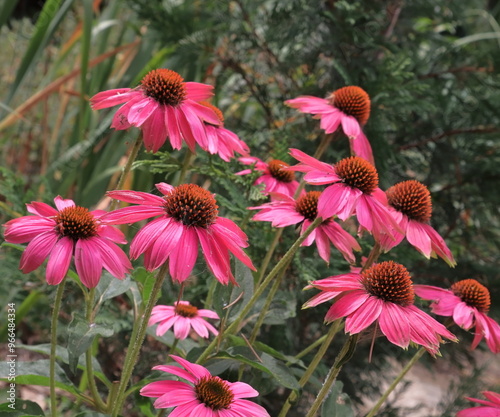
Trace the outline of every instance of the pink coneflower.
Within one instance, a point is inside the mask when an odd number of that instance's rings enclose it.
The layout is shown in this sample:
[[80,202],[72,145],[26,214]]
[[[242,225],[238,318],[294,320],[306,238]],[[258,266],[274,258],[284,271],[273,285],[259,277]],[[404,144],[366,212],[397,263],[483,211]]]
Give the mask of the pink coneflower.
[[304,307],[312,307],[331,299],[335,298],[335,301],[326,314],[325,321],[330,322],[346,316],[345,331],[351,334],[356,334],[369,327],[372,323],[376,322],[382,332],[391,343],[406,349],[411,341],[424,347],[432,354],[436,354],[442,341],[441,336],[455,341],[456,337],[441,324],[414,305],[414,292],[411,277],[403,265],[390,261],[379,263],[360,273],[349,273],[311,282],[311,286],[323,291],[305,303]]
[[218,336],[218,331],[203,318],[219,319],[219,316],[213,311],[205,309],[199,309],[191,304],[187,301],[174,302],[174,306],[158,305],[153,308],[148,324],[150,326],[159,322],[156,332],[157,336],[161,336],[167,332],[173,325],[174,329],[174,334],[177,339],[184,340],[189,334],[192,328],[201,338],[209,338],[209,331]]
[[248,384],[241,382],[231,382],[224,380],[217,376],[212,376],[210,372],[203,366],[191,363],[186,360],[174,355],[169,355],[185,369],[172,365],[163,365],[152,368],[178,376],[188,382],[168,380],[149,383],[141,389],[140,394],[146,397],[158,397],[153,405],[156,409],[178,407],[169,413],[169,417],[185,417],[189,416],[212,417],[269,417],[268,413],[262,406],[241,398],[256,397],[260,394]]
[[[238,159],[241,163],[248,165],[254,164],[254,170],[263,172],[263,175],[258,178],[253,185],[265,184],[264,193],[271,193],[271,192],[284,194],[289,196],[293,196],[298,188],[299,184],[295,179],[295,174],[291,171],[284,170],[284,168],[289,168],[288,164],[280,160],[274,159],[266,163],[255,157],[243,157]],[[252,169],[246,169],[235,174],[238,175],[244,175],[252,173]]]
[[374,166],[364,159],[359,157],[349,157],[343,159],[333,166],[322,162],[296,149],[291,149],[290,154],[302,163],[288,169],[307,173],[304,177],[305,181],[314,185],[332,184],[324,190],[318,202],[318,215],[325,219],[329,218],[335,215],[344,221],[355,213],[360,225],[365,229],[372,233],[376,240],[380,241],[385,234],[392,239],[395,230],[401,230],[388,209],[383,191],[378,188],[378,174]]
[[203,149],[211,154],[218,154],[224,161],[229,162],[234,156],[234,151],[242,155],[249,155],[249,149],[245,142],[244,142],[234,133],[223,127],[224,118],[222,112],[215,106],[207,102],[200,102],[205,106],[214,111],[218,118],[220,123],[219,125],[214,125],[209,122],[205,122],[205,127],[207,139],[207,146]]
[[421,298],[434,301],[431,305],[432,312],[438,315],[452,317],[455,323],[466,330],[468,330],[475,326],[475,337],[470,348],[475,349],[479,343],[484,337],[488,346],[493,353],[500,353],[500,325],[487,315],[490,305],[490,294],[487,288],[474,279],[466,279],[457,282],[451,286],[451,289],[443,289],[438,287],[423,285],[415,285],[415,293]]
[[144,252],[144,263],[149,272],[156,269],[168,260],[171,277],[178,282],[186,280],[195,265],[198,254],[198,243],[200,244],[206,261],[211,271],[222,284],[236,283],[230,268],[229,252],[250,268],[255,269],[251,261],[241,248],[248,247],[247,237],[235,223],[228,219],[218,216],[218,208],[214,196],[208,191],[194,184],[184,184],[177,187],[161,182],[155,186],[164,196],[162,197],[143,192],[129,191],[110,191],[107,195],[122,201],[139,205],[118,209],[106,215],[106,221],[111,224],[124,224],[136,222],[155,216],[160,216],[143,227],[136,235],[131,243],[130,252],[132,259],[136,259]]
[[[254,216],[252,220],[265,221],[271,221],[273,227],[285,227],[290,225],[301,224],[301,235],[306,230],[317,217],[317,212],[318,200],[321,194],[321,191],[310,191],[300,197],[296,200],[283,194],[273,193],[271,195],[274,201],[257,207],[250,207],[250,209],[260,209],[261,211]],[[309,246],[315,241],[320,255],[325,262],[329,262],[330,254],[330,242],[341,252],[346,260],[351,263],[355,263],[355,257],[352,250],[361,250],[357,241],[338,224],[332,219],[327,219],[320,224],[307,238],[302,244],[302,246]]]
[[126,255],[115,243],[127,243],[122,232],[106,224],[102,219],[104,211],[100,210],[90,211],[86,208],[78,206],[71,200],[57,196],[54,200],[57,210],[47,204],[39,202],[33,202],[27,205],[27,210],[34,216],[25,216],[11,220],[5,224],[5,238],[7,242],[19,244],[30,242],[20,259],[20,268],[24,273],[28,273],[40,267],[46,258],[49,258],[46,270],[46,278],[49,285],[58,285],[66,275],[73,257],[77,274],[84,285],[89,288],[95,287],[99,282],[103,267],[117,278],[123,279],[132,266]]
[[405,236],[410,243],[427,258],[439,256],[443,259],[451,266],[456,265],[453,255],[443,239],[433,227],[429,223],[432,213],[432,206],[430,193],[425,185],[415,180],[409,180],[396,184],[389,188],[386,192],[387,199],[394,217],[397,221],[404,234],[394,232],[394,239],[383,238],[381,241],[382,248],[387,251],[399,244]]
[[285,101],[288,106],[298,109],[300,112],[312,114],[321,119],[320,126],[327,134],[335,132],[341,124],[344,134],[349,137],[351,149],[354,155],[358,156],[367,160],[374,165],[373,155],[371,146],[362,129],[368,120],[370,115],[370,99],[367,93],[359,87],[355,86],[347,86],[332,92],[330,96],[326,99],[319,98],[311,96],[301,96],[297,98]]
[[145,75],[138,87],[134,88],[121,88],[101,92],[90,98],[92,109],[101,109],[123,104],[114,115],[111,127],[117,130],[124,130],[134,126],[142,128],[144,145],[148,151],[157,152],[164,143],[168,137],[173,149],[181,149],[183,138],[193,152],[197,143],[203,148],[207,148],[207,142],[205,122],[218,126],[220,122],[215,112],[198,102],[211,98],[213,87],[208,85],[194,82],[185,82],[179,74],[169,69],[156,69]]
[[483,391],[481,392],[489,401],[468,397],[466,399],[484,405],[480,407],[476,407],[465,409],[457,413],[455,417],[500,417],[500,394],[490,391]]

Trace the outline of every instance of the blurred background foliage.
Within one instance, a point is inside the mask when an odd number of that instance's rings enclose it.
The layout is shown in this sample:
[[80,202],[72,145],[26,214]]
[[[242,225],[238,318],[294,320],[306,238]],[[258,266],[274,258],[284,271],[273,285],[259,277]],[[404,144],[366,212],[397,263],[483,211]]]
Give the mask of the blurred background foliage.
[[[304,94],[324,97],[343,85],[359,85],[370,94],[373,109],[365,130],[372,144],[383,190],[399,181],[415,178],[430,188],[434,207],[432,223],[454,252],[459,265],[451,270],[442,260],[426,260],[405,243],[383,257],[405,263],[416,281],[446,287],[458,279],[476,278],[490,288],[493,304],[490,315],[500,320],[499,208],[500,140],[500,1],[451,2],[446,0],[376,1],[237,0],[233,1],[67,0],[28,1],[6,0],[0,6],[2,50],[0,104],[0,222],[26,213],[24,204],[34,199],[50,203],[59,194],[84,206],[106,206],[103,196],[120,172],[128,146],[133,143],[137,130],[115,132],[109,128],[113,110],[92,112],[87,99],[105,89],[136,86],[146,71],[163,66],[177,71],[187,80],[215,85],[214,103],[224,111],[226,127],[239,135],[260,159],[276,158],[292,163],[287,150],[292,147],[313,154],[322,135],[317,121],[286,107],[282,101]],[[297,353],[326,331],[321,322],[327,307],[302,312],[299,307],[311,294],[300,291],[308,280],[338,274],[349,267],[336,253],[329,267],[323,264],[312,247],[303,249],[288,272],[277,302],[286,305],[280,324],[267,325],[260,339],[288,355]],[[259,266],[274,234],[267,224],[251,222],[246,208],[262,201],[251,185],[254,178],[237,177],[233,174],[243,168],[236,160],[229,163],[199,152],[190,179],[216,192],[222,215],[231,217],[244,228],[252,244],[248,251]],[[405,363],[409,355],[381,340],[376,345],[372,363],[367,363],[369,342],[361,342],[356,359],[345,368],[341,377],[345,390],[358,408],[381,389],[380,378],[394,366],[393,357]],[[42,271],[30,275],[30,282],[16,270],[20,252],[6,247],[0,255],[1,292],[10,300],[30,300],[27,309],[48,307],[52,289],[45,285]],[[444,397],[435,415],[454,415],[464,392],[472,396],[484,387],[478,371],[469,370],[476,358],[463,345],[443,347],[445,359],[454,364],[456,373],[471,376],[456,383]],[[186,151],[172,152],[168,147],[156,156],[142,152],[127,187],[152,192],[156,181],[174,181]],[[26,315],[21,328],[24,341],[43,339],[43,326]],[[332,164],[348,154],[347,140],[341,139],[333,143],[321,159]],[[273,415],[287,394],[270,384],[263,402]],[[208,292],[208,282],[188,287],[187,294],[199,306]],[[295,239],[294,230],[285,230],[276,253],[277,260]],[[400,404],[389,404],[380,416],[407,415]],[[368,254],[372,242],[366,237],[360,257]],[[316,386],[306,387],[303,402],[314,395]],[[327,357],[317,380],[318,385],[332,358]],[[162,300],[172,302],[177,297],[167,291]],[[115,305],[108,314],[118,314],[121,310]],[[469,343],[471,337],[458,332]]]

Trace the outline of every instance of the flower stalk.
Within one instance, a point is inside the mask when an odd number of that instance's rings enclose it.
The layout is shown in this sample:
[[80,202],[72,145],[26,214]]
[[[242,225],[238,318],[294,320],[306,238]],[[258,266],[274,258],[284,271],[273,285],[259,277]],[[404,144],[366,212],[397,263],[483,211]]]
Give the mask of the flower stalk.
[[121,410],[126,396],[125,391],[130,379],[141,349],[145,337],[149,319],[151,316],[152,310],[160,295],[162,285],[168,270],[168,263],[164,263],[156,275],[156,280],[144,312],[138,324],[135,338],[131,338],[127,352],[122,373],[122,375],[114,402],[111,406],[111,417],[117,417]]
[[[125,183],[127,177],[131,169],[133,163],[136,159],[143,141],[143,135],[141,130],[134,143],[127,159],[127,161],[124,167],[117,183],[114,189],[118,190],[122,189]],[[115,209],[118,203],[118,200],[112,200],[110,208],[111,211]]]
[[213,340],[201,354],[196,363],[203,363],[216,347],[225,334],[234,334],[240,326],[240,324],[250,311],[265,289],[284,267],[290,262],[302,243],[317,226],[322,223],[322,218],[318,217],[290,248],[283,257],[270,272],[259,287],[258,286],[247,304],[242,310],[238,316],[223,332],[219,333],[219,337]]
[[63,295],[66,278],[65,277],[57,287],[52,316],[51,325],[51,338],[50,361],[49,369],[50,383],[50,393],[51,413],[52,417],[57,417],[57,405],[55,388],[56,384],[55,375],[56,353],[57,343],[57,324],[61,306],[62,296]]
[[391,384],[366,416],[367,417],[371,417],[375,416],[378,411],[388,397],[394,390],[399,383],[405,376],[414,365],[415,365],[425,352],[425,348],[421,347],[407,364],[401,371],[395,379]]
[[307,414],[306,417],[314,417],[329,393],[338,375],[344,364],[348,362],[353,356],[359,334],[356,334],[349,337],[342,348],[329,372],[323,385]]
[[[323,343],[299,381],[300,387],[304,387],[316,369],[321,360],[324,356],[334,337],[341,327],[342,320],[336,320],[330,327],[330,328],[326,335],[324,335]],[[291,407],[298,399],[298,395],[296,391],[292,391],[289,395],[282,408],[278,416],[279,417],[285,417]]]

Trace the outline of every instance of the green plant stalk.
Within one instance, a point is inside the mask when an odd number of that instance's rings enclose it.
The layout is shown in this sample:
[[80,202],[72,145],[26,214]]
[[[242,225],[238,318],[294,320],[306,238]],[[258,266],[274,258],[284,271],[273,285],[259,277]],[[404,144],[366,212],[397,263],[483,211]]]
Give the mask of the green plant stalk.
[[[326,335],[317,340],[324,340],[320,348],[311,362],[303,375],[299,381],[300,387],[304,387],[316,369],[321,360],[324,356],[334,337],[340,328],[342,323],[342,319],[338,319],[331,325],[329,330]],[[292,405],[296,402],[299,397],[297,391],[292,391],[289,395],[282,408],[278,416],[279,417],[285,417]]]
[[59,285],[58,285],[55,298],[52,316],[51,325],[51,338],[50,361],[50,367],[49,371],[50,381],[50,393],[51,413],[52,417],[57,417],[57,406],[55,389],[56,385],[55,376],[56,351],[57,343],[57,328],[58,318],[60,310],[61,304],[66,278],[66,276]]
[[424,347],[420,347],[420,348],[412,358],[402,370],[392,383],[386,390],[384,393],[366,416],[367,417],[371,417],[375,416],[378,411],[383,404],[399,383],[405,376],[409,371],[418,361],[426,351]]
[[[294,359],[298,360],[306,355],[317,347],[323,343],[327,336],[327,333],[319,338],[314,342],[303,350],[294,356]],[[286,362],[285,366],[290,366],[293,362],[289,361],[287,362]]]
[[258,318],[250,336],[249,341],[250,345],[254,343],[256,339],[260,329],[264,321],[265,317],[268,312],[276,293],[280,286],[283,277],[288,267],[290,262],[288,262],[283,268],[281,272],[275,280],[268,294],[264,305],[259,314]]
[[188,170],[195,155],[190,149],[187,149],[186,152],[181,170],[178,181],[177,185],[179,185],[183,184],[186,178]]
[[168,355],[175,354],[175,353],[179,339],[175,338],[173,343],[169,350]]
[[269,265],[271,259],[282,235],[285,228],[279,228],[275,233],[273,239],[271,243],[264,259],[259,270],[259,275],[256,283],[256,287],[258,287],[262,281],[262,280]]
[[113,417],[117,417],[121,410],[126,397],[125,392],[140,352],[145,337],[149,319],[153,308],[159,297],[162,285],[168,270],[168,262],[165,262],[162,266],[156,276],[156,281],[142,317],[138,322],[139,323],[135,338],[131,338],[125,359],[122,375],[114,401],[110,404],[111,416]]
[[[103,412],[107,410],[107,406],[101,398],[96,385],[93,370],[92,360],[93,356],[93,342],[89,347],[85,353],[86,357],[86,374],[90,391],[95,404],[98,409]],[[87,294],[86,292],[86,318],[89,325],[93,322],[94,318],[93,309],[93,305],[95,294],[95,288],[91,288]]]
[[[275,233],[275,235],[266,255],[259,270],[259,275],[256,286],[258,286],[262,280],[279,241],[283,233],[284,228],[279,228]],[[313,157],[319,159],[323,154],[333,139],[333,134],[327,134],[322,136],[323,137]],[[294,195],[294,199],[298,198],[301,192],[305,186],[305,182],[303,177]]]
[[[127,177],[131,169],[133,163],[137,157],[139,151],[142,144],[142,130],[141,130],[134,143],[132,148],[130,152],[125,166],[115,187],[112,187],[116,190],[121,190],[123,187]],[[113,200],[110,207],[110,210],[114,210],[118,204],[118,200]]]
[[255,303],[272,280],[281,271],[284,266],[288,264],[302,243],[317,226],[322,222],[322,218],[318,217],[298,239],[290,248],[283,257],[270,272],[259,287],[258,286],[247,304],[242,310],[238,316],[223,332],[219,333],[220,338],[215,338],[202,353],[196,362],[198,364],[203,362],[215,348],[225,334],[234,334],[237,330],[241,322],[246,316],[248,314]]
[[375,241],[375,244],[370,253],[361,271],[362,272],[364,271],[373,265],[378,259],[381,253],[381,248],[379,243]]
[[314,417],[326,398],[330,392],[331,388],[344,364],[350,360],[353,355],[359,335],[358,333],[349,337],[342,348],[329,372],[323,385],[307,414],[306,417]]

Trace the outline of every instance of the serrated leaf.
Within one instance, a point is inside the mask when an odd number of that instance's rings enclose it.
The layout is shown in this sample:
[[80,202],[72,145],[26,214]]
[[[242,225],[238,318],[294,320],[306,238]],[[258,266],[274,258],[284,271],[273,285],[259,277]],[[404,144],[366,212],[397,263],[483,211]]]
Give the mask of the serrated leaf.
[[71,372],[75,373],[77,366],[79,357],[89,348],[96,336],[100,335],[106,337],[113,335],[114,331],[112,326],[108,325],[92,323],[89,324],[86,319],[79,315],[75,314],[72,321],[68,327],[68,343],[69,365]]
[[115,297],[124,293],[129,290],[132,284],[132,279],[128,275],[122,280],[117,279],[107,272],[102,275],[102,276],[96,288],[96,292],[97,304],[100,304],[104,301]]
[[[41,407],[36,403],[28,400],[23,400],[16,398],[14,403],[6,403],[0,404],[0,415],[7,417],[44,417],[45,414]],[[10,407],[14,406],[14,408]]]
[[256,358],[254,352],[247,347],[233,347],[224,352],[220,352],[217,354],[217,358],[233,359],[239,362],[243,363],[268,374],[277,380],[278,383],[284,387],[296,390],[301,389],[295,377],[284,363],[263,352],[258,352],[260,360]]

